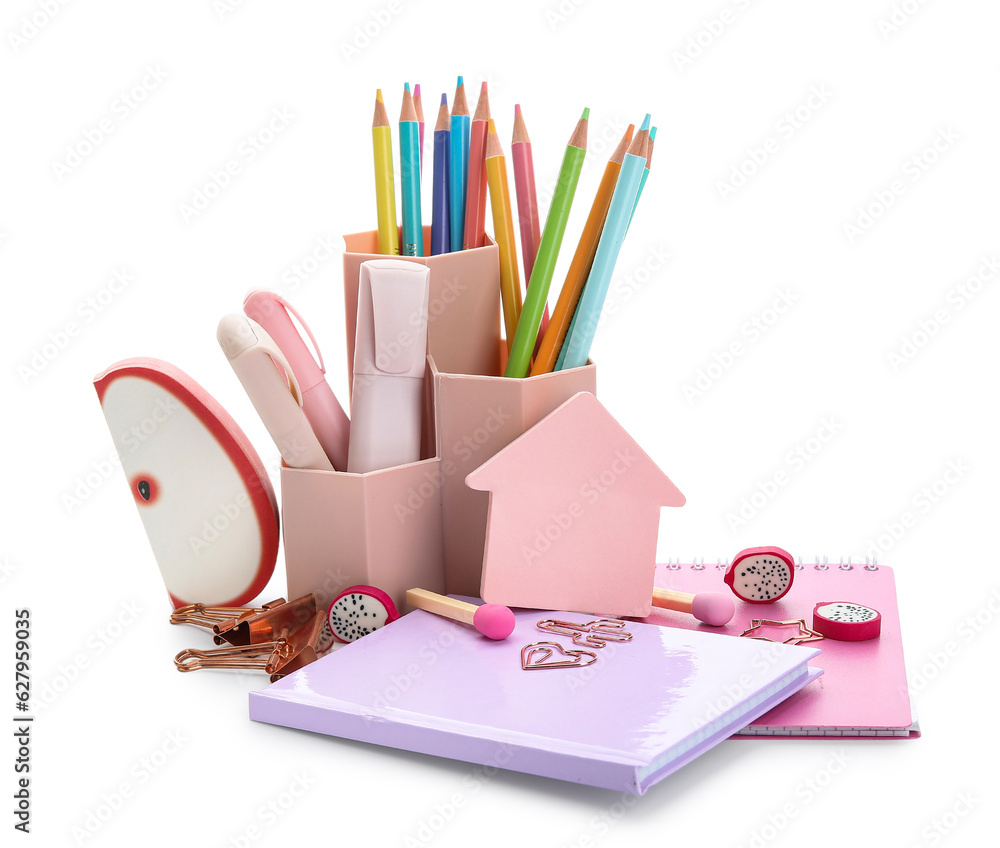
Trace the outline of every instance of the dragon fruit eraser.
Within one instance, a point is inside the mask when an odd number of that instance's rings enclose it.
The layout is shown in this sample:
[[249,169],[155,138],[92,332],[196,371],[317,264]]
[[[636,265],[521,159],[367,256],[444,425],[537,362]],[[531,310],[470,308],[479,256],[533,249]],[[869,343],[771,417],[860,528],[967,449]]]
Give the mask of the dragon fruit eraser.
[[813,612],[813,629],[827,638],[839,641],[864,641],[879,637],[881,628],[881,614],[873,609],[856,603],[839,601],[840,602],[821,602],[816,605]]
[[740,599],[752,604],[765,604],[772,603],[783,597],[790,590],[794,577],[794,559],[787,551],[775,546],[749,548],[741,551],[736,556],[726,572],[724,581]]
[[347,588],[339,594],[331,604],[328,611],[328,625],[333,636],[337,641],[345,643],[354,641],[398,619],[400,616],[390,596],[376,587],[365,585],[358,585]]

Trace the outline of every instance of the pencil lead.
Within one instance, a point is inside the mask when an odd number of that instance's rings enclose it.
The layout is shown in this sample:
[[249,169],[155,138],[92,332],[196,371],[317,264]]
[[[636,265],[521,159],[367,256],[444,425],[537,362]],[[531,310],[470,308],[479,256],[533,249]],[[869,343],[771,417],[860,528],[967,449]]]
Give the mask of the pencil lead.
[[440,103],[440,105],[445,106],[447,106],[447,95],[446,93],[442,93]]
[[410,85],[407,81],[405,84],[404,82],[404,89],[406,93],[411,93]]
[[459,75],[457,79],[457,87],[463,86],[464,84],[464,77],[460,75]]
[[418,83],[414,85],[413,94],[415,98],[421,96],[421,91],[420,84]]
[[519,116],[521,113],[521,109],[520,104],[515,104],[515,117]]
[[648,112],[645,116],[643,121],[640,127],[640,131],[644,131],[649,129],[650,125],[651,116]]
[[589,120],[590,111],[589,107],[585,108],[584,109],[581,118],[581,120]]
[[377,89],[377,93],[376,98],[377,102],[381,103],[383,102],[383,98],[382,91],[381,89]]
[[657,129],[655,126],[650,129],[650,140],[653,141],[655,140]]
[[485,93],[487,90],[487,81],[483,80],[481,87],[481,93]]

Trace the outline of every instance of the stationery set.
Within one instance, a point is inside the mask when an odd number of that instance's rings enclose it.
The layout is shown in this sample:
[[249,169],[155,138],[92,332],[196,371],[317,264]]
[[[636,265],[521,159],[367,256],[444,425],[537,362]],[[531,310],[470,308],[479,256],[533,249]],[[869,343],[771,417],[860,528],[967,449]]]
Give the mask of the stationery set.
[[[189,376],[164,361],[136,358],[116,363],[95,378],[95,388],[172,605],[171,623],[201,627],[203,642],[174,658],[180,671],[216,668],[260,669],[272,684],[249,695],[252,720],[638,794],[729,737],[914,737],[919,735],[908,701],[892,570],[880,565],[798,563],[780,547],[747,548],[726,564],[655,564],[662,507],[669,526],[686,500],[681,490],[600,403],[590,351],[613,271],[648,177],[655,133],[649,117],[627,130],[607,165],[551,315],[547,299],[582,169],[590,109],[585,109],[569,137],[544,227],[539,220],[532,151],[524,113],[515,107],[511,148],[517,229],[504,154],[484,82],[473,114],[460,76],[450,111],[444,94],[426,158],[421,86],[404,86],[398,133],[399,194],[387,105],[378,91],[372,128],[377,228],[345,236],[343,277],[350,397],[338,399],[330,389],[319,344],[294,306],[274,292],[254,291],[218,323],[217,343],[282,456],[279,499],[253,446],[219,402]],[[274,569],[281,540],[288,598],[257,601]],[[425,226],[421,213],[425,194],[434,212]],[[488,196],[494,235],[486,234]]]

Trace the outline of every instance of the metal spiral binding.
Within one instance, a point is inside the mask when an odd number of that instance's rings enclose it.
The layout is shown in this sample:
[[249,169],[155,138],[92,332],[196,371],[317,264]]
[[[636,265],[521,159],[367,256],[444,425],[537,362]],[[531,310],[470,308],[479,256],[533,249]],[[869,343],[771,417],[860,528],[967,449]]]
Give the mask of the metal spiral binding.
[[[879,569],[877,557],[865,557],[864,567],[859,564],[855,565],[853,556],[849,555],[845,560],[843,556],[838,557],[837,570],[846,572],[855,570],[859,568],[867,572],[877,572]],[[702,571],[711,566],[722,572],[729,567],[730,558],[717,557],[714,562],[710,560],[707,564],[704,556],[695,556],[686,565],[693,570]],[[815,559],[811,566],[818,571],[831,571],[830,560],[828,556],[815,555]],[[681,557],[667,557],[665,567],[670,571],[678,571],[682,569]],[[802,556],[796,555],[794,566],[796,571],[803,571],[809,563],[804,563]]]

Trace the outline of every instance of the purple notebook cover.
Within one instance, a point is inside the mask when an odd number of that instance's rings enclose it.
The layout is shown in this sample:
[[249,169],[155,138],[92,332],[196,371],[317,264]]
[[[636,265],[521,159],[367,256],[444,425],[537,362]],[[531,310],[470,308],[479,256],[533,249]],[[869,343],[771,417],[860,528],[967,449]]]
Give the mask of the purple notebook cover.
[[[506,641],[493,642],[469,628],[419,610],[250,695],[250,716],[253,720],[638,794],[715,745],[806,685],[820,673],[806,665],[819,652],[807,646],[794,647],[628,621],[624,628],[634,636],[630,642],[610,642],[600,650],[574,644],[569,636],[540,632],[535,623],[552,618],[585,624],[596,617],[564,612],[519,611],[515,631]],[[521,648],[539,641],[554,642],[566,651],[589,650],[598,658],[585,667],[523,670]]]
[[[819,565],[808,563],[797,566],[791,589],[781,600],[771,604],[748,604],[737,600],[734,619],[718,631],[737,636],[750,626],[751,619],[793,620],[802,618],[810,628],[816,603],[847,600],[877,609],[883,618],[879,638],[862,642],[842,642],[829,639],[808,643],[823,653],[812,663],[826,672],[820,680],[777,706],[741,732],[739,736],[806,736],[884,738],[916,738],[920,733],[912,717],[903,654],[893,571],[888,566],[842,565]],[[726,565],[709,564],[657,564],[654,583],[658,587],[693,593],[711,591],[730,593],[723,581]],[[645,621],[675,627],[718,630],[698,623],[692,616],[656,609]]]

